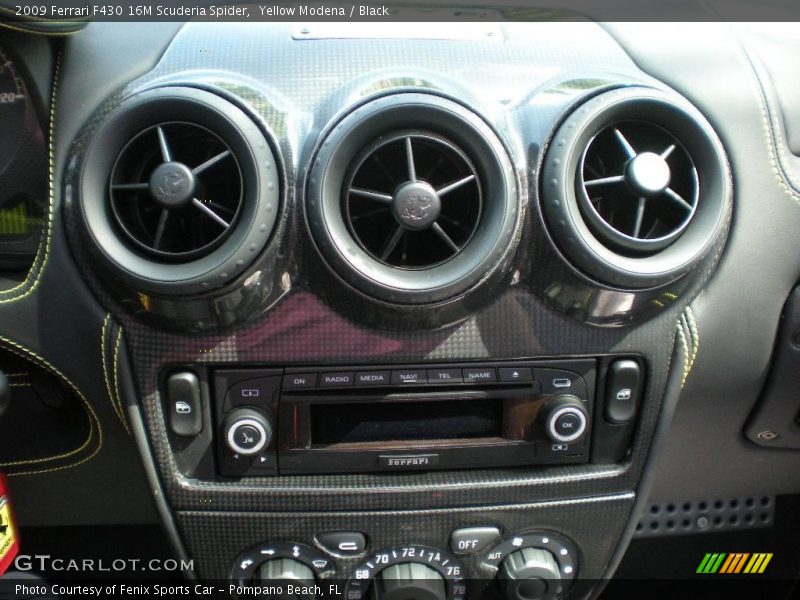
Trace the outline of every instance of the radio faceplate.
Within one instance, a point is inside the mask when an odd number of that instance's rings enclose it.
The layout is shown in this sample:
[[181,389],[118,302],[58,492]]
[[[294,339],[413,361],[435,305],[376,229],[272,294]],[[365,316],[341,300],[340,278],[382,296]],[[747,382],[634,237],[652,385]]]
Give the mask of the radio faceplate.
[[246,365],[235,369],[203,365],[177,365],[163,371],[160,384],[171,435],[170,442],[178,468],[184,476],[199,479],[335,473],[393,472],[591,463],[616,463],[626,457],[635,428],[644,376],[644,361],[639,357],[607,355],[594,358],[581,358],[416,365],[271,368]]
[[[367,472],[501,467],[546,464],[574,464],[588,462],[594,399],[595,359],[576,359],[567,361],[526,361],[430,365],[267,369],[217,369],[213,371],[218,469],[223,476]],[[546,417],[558,408],[559,427],[567,428],[567,435],[560,437]],[[265,430],[270,438],[260,444]]]

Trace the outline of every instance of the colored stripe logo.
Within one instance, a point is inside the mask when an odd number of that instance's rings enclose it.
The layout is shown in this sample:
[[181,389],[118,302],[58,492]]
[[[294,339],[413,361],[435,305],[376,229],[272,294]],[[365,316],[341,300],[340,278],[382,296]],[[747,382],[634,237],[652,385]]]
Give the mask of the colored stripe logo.
[[706,553],[695,573],[702,574],[762,574],[773,557],[773,553]]

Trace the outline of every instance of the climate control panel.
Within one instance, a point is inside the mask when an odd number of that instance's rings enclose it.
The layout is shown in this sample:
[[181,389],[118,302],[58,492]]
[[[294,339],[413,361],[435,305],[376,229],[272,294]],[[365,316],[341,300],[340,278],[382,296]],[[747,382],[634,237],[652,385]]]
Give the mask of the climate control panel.
[[[503,537],[500,528],[493,526],[476,526],[456,529],[450,536],[450,549],[422,544],[409,544],[369,549],[366,535],[359,532],[317,535],[314,541],[317,548],[301,543],[287,542],[265,543],[249,549],[236,558],[231,573],[231,578],[243,594],[277,585],[291,585],[297,592],[294,596],[311,600],[314,596],[312,589],[323,590],[320,584],[343,585],[347,600],[466,600],[471,597],[470,585],[478,579],[489,585],[479,586],[481,598],[493,597],[511,600],[556,600],[567,590],[578,571],[578,553],[574,544],[562,534],[546,531],[519,532]],[[335,539],[346,543],[352,537],[363,541],[355,550],[343,555],[336,543],[321,543],[320,539]]]

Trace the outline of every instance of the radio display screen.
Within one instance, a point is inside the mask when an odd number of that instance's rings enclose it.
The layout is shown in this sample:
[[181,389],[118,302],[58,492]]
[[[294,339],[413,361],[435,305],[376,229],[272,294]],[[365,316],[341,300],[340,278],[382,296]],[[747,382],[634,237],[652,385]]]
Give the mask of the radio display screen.
[[395,402],[311,404],[311,445],[345,444],[377,442],[467,439],[498,437],[502,436],[503,418],[503,399],[481,398],[477,399],[454,399],[431,401]]

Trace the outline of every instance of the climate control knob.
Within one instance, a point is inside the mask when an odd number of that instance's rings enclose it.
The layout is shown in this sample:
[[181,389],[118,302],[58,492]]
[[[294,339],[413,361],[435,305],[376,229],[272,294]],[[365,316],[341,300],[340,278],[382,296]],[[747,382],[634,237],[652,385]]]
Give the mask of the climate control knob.
[[554,397],[544,409],[543,422],[546,433],[551,440],[556,443],[573,443],[583,437],[586,432],[588,423],[588,413],[583,402],[576,396],[566,394]]
[[300,600],[314,600],[314,594],[310,592],[315,583],[315,577],[311,568],[301,562],[288,558],[279,558],[264,562],[259,568],[258,579],[261,583],[276,583],[293,584],[293,589],[296,593],[282,597]]
[[371,587],[373,600],[443,600],[447,598],[445,581],[441,574],[434,569],[418,562],[402,562],[387,567],[376,575]]
[[561,577],[558,563],[552,553],[542,548],[534,548],[530,547],[518,550],[508,555],[503,562],[500,569],[499,576],[505,593],[505,597],[509,600],[552,600],[557,594]]
[[239,408],[230,412],[225,419],[224,426],[225,441],[230,451],[236,454],[247,456],[255,455],[268,446],[272,437],[272,428],[265,414],[261,410],[250,408]]

